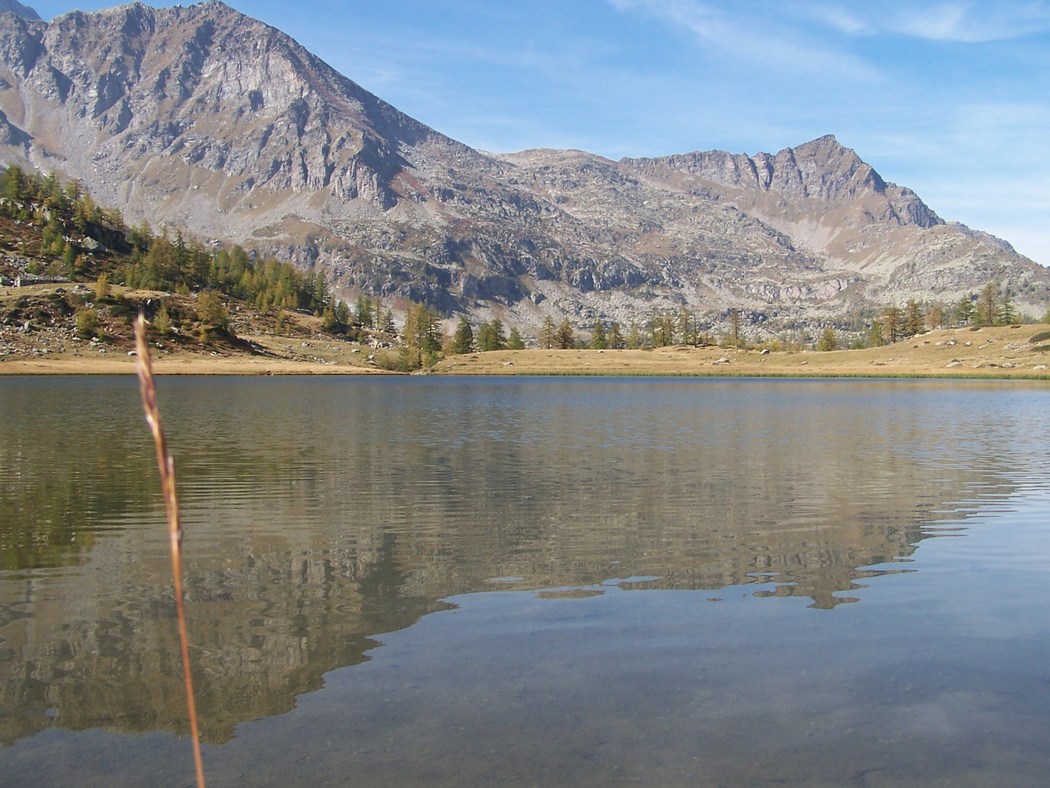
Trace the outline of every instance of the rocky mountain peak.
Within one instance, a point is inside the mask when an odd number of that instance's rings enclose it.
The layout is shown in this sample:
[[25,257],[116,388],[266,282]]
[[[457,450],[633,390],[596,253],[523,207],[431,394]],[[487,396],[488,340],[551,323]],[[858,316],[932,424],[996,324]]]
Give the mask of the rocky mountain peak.
[[801,145],[782,149],[778,153],[734,154],[717,150],[646,159],[623,159],[622,165],[649,178],[693,189],[698,194],[715,194],[721,199],[729,198],[741,209],[751,211],[778,227],[784,227],[789,215],[818,214],[823,216],[853,214],[855,220],[891,221],[899,225],[914,224],[927,229],[944,222],[911,191],[887,182],[853,150],[842,145],[834,135],[829,134]]
[[7,12],[26,19],[36,21],[40,21],[41,18],[35,10],[15,0],[0,0],[0,13]]
[[852,199],[864,192],[883,194],[887,183],[852,150],[843,146],[830,134],[793,148],[786,148],[775,154],[759,153],[752,156],[721,151],[707,151],[650,159],[624,159],[623,164],[651,175],[678,173],[687,174],[724,186],[764,192],[774,192],[793,199],[818,199],[830,202]]
[[408,149],[426,143],[452,146],[453,142],[401,113],[329,67],[282,32],[242,14],[222,2],[212,1],[194,6],[156,9],[138,2],[95,13],[72,12],[57,18],[35,36],[16,36],[28,45],[0,61],[0,72],[6,64],[27,90],[19,115],[52,114],[52,123],[31,133],[32,148],[71,176],[89,182],[102,180],[100,197],[121,201],[135,185],[100,178],[99,171],[120,169],[129,160],[147,163],[155,157],[173,160],[167,170],[170,181],[152,192],[153,200],[207,173],[231,180],[227,191],[236,197],[261,187],[276,192],[329,190],[340,201],[363,197],[377,210],[387,210],[399,202],[398,175],[406,168]]
[[325,273],[337,290],[351,298],[357,291],[426,302],[442,310],[529,327],[563,315],[590,325],[597,317],[629,324],[663,310],[703,313],[715,322],[730,308],[747,309],[762,326],[841,319],[890,300],[954,298],[995,278],[1045,310],[1050,274],[984,235],[942,222],[912,191],[889,182],[831,134],[770,155],[705,151],[615,162],[581,151],[537,151],[489,156],[452,140],[396,109],[337,72],[285,34],[216,0],[186,7],[155,9],[140,2],[97,13],[71,12],[48,23],[0,13],[0,160],[79,179],[100,203],[119,208],[129,221],[174,226],[200,237],[233,242]]
[[884,194],[887,184],[871,166],[867,164],[852,150],[841,145],[834,135],[829,134],[799,146],[781,151],[774,160],[779,167],[791,173],[790,181],[794,182],[796,174],[802,190],[802,197],[817,197],[830,201],[852,199],[863,193]]

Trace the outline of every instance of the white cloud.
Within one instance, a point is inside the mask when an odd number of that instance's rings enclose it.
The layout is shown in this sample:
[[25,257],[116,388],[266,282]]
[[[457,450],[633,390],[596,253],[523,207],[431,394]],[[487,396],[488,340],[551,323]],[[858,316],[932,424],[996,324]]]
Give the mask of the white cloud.
[[1028,2],[1024,0],[999,0],[995,2],[943,2],[925,6],[906,0],[888,0],[877,5],[851,5],[846,9],[840,2],[795,4],[791,8],[796,14],[818,20],[828,27],[851,36],[868,36],[886,34],[901,35],[930,41],[976,43],[1009,40],[1050,31],[1050,4],[1043,2]]
[[759,9],[736,5],[730,15],[712,4],[695,0],[607,0],[611,5],[622,12],[639,11],[666,22],[685,32],[703,49],[722,58],[753,63],[778,74],[833,75],[837,78],[876,80],[881,76],[873,67],[837,46],[813,36],[803,28],[789,26],[774,4],[759,3]]

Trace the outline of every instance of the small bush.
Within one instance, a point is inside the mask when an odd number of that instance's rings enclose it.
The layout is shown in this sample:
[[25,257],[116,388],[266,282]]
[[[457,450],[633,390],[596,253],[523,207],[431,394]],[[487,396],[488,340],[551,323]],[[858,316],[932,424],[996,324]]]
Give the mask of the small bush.
[[75,331],[77,336],[83,338],[90,338],[98,335],[99,329],[99,319],[95,308],[83,307],[78,309],[75,315]]

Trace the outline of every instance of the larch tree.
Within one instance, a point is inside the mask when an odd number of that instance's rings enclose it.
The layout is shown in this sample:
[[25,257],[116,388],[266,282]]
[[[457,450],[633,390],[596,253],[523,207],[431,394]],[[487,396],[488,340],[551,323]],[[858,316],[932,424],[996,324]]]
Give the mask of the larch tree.
[[831,326],[824,327],[824,329],[817,343],[817,350],[823,352],[834,351],[838,346],[838,342],[836,334],[834,330]]
[[997,324],[1000,313],[1000,290],[996,283],[990,282],[983,289],[978,299],[976,311],[976,324],[980,326],[992,326]]
[[567,316],[560,324],[556,333],[556,340],[557,346],[561,349],[570,349],[575,347],[576,341],[574,332]]
[[921,305],[913,299],[910,299],[905,306],[903,317],[903,334],[908,337],[914,336],[922,332],[925,322],[925,316]]
[[473,351],[474,341],[473,329],[465,316],[461,316],[453,336],[452,347],[453,354],[468,354]]
[[593,349],[606,349],[608,342],[604,323],[600,318],[595,320],[591,334],[590,347]]
[[507,348],[510,350],[525,350],[525,344],[518,328],[515,326],[512,327],[508,337]]
[[502,350],[506,348],[506,342],[501,321],[494,317],[492,320],[482,324],[479,328],[477,337],[478,349],[484,352]]
[[539,334],[539,344],[542,349],[551,349],[555,346],[557,339],[557,331],[551,316],[546,315]]
[[881,318],[884,339],[892,344],[898,341],[902,335],[903,316],[899,307],[888,307],[883,310]]

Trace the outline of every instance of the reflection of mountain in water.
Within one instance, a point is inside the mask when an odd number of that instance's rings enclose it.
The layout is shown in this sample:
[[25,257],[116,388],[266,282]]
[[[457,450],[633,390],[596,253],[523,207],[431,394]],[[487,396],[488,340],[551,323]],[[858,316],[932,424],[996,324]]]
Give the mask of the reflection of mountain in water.
[[[320,688],[325,671],[362,661],[366,651],[378,645],[366,635],[408,626],[426,613],[448,607],[438,600],[387,593],[407,581],[391,563],[392,555],[380,544],[370,559],[350,563],[282,554],[253,558],[234,568],[192,574],[187,587],[198,707],[205,741],[220,742],[230,739],[238,722],[287,712],[299,694]],[[90,605],[52,595],[44,582],[40,599],[27,587],[27,603],[15,606],[32,614],[1,629],[5,640],[3,708],[21,712],[3,716],[0,735],[6,743],[52,723],[74,730],[101,727],[125,731],[184,730],[184,698],[171,592],[161,584],[170,570],[160,553],[148,558],[126,554],[131,564],[94,572],[67,591]],[[107,589],[113,576],[140,575],[133,583]],[[100,587],[83,587],[94,579]]]
[[[362,660],[377,635],[408,626],[455,594],[491,589],[495,578],[521,578],[501,588],[582,587],[615,577],[652,576],[657,587],[703,590],[760,581],[762,593],[811,597],[815,607],[834,607],[870,566],[909,556],[931,520],[962,517],[957,502],[1011,494],[1007,471],[990,449],[1006,439],[995,425],[977,424],[963,435],[940,408],[926,406],[893,387],[804,384],[510,384],[270,382],[170,382],[167,406],[179,458],[188,541],[188,597],[199,704],[206,741],[227,741],[240,721],[286,712],[299,694],[320,688],[324,672]],[[18,503],[0,510],[0,552],[9,571],[0,576],[0,738],[7,743],[50,725],[130,731],[182,730],[184,715],[164,531],[147,444],[113,423],[137,424],[133,401],[116,400],[100,383],[81,397],[77,413],[33,419],[47,397],[66,398],[59,384],[56,392],[35,389],[29,406],[0,421],[0,459],[7,475],[20,468]],[[27,552],[27,529],[53,541],[57,499],[76,548]],[[87,466],[94,469],[81,495],[51,497],[57,480],[74,479]],[[70,441],[63,436],[110,429],[107,441]]]

